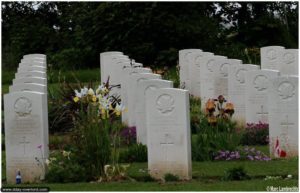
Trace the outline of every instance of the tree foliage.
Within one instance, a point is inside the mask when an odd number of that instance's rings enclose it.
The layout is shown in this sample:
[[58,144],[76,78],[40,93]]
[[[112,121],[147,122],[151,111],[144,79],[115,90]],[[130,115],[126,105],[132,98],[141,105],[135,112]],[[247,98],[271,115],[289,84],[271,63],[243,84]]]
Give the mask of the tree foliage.
[[29,53],[45,53],[48,57],[48,62],[56,68],[68,68],[99,67],[99,53],[112,50],[122,51],[126,54],[147,66],[169,66],[176,65],[178,58],[178,50],[188,48],[199,48],[203,50],[238,58],[244,59],[241,53],[234,50],[243,50],[248,47],[258,47],[273,45],[280,45],[290,48],[298,48],[298,2],[222,2],[218,3],[210,2],[2,2],[2,64],[4,68],[16,68],[22,56]]

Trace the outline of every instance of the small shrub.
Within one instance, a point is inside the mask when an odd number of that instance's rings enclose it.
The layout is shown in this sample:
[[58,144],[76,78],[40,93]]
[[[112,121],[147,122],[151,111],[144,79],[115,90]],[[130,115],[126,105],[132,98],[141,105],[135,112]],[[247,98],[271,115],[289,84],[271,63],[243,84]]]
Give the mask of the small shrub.
[[246,127],[241,139],[241,145],[267,145],[269,142],[269,125],[265,123],[261,123],[261,122],[257,124],[253,123],[249,124],[249,122]]
[[[236,122],[232,121],[231,117],[234,111],[232,103],[226,103],[224,108],[223,106],[226,101],[224,97],[220,96],[214,100],[210,99],[205,105],[206,109],[206,113],[199,112],[198,115],[200,119],[199,128],[197,131],[197,136],[193,139],[192,144],[192,159],[195,161],[206,161],[213,160],[216,153],[221,149],[225,149],[231,151],[236,150],[240,142],[240,134],[235,131]],[[218,110],[218,114],[214,114],[216,110]],[[199,110],[201,104],[198,102]],[[192,103],[196,104],[195,101]]]
[[240,180],[245,180],[250,179],[249,175],[248,175],[243,167],[236,167],[226,170],[224,175],[223,180],[227,181]]
[[147,174],[142,176],[139,178],[139,181],[144,182],[154,182],[155,180],[151,175]]
[[72,152],[63,151],[59,151],[54,153],[55,154],[50,156],[49,160],[46,160],[46,165],[47,163],[48,170],[46,174],[46,182],[57,183],[80,182],[84,182],[87,181],[86,172],[84,168],[77,160],[75,156]]
[[164,178],[165,182],[174,182],[179,181],[179,177],[176,175],[169,173],[168,173],[164,175]]
[[124,163],[139,162],[147,162],[147,146],[146,146],[142,144],[134,144],[130,146],[125,150],[120,152],[120,154],[119,161]]

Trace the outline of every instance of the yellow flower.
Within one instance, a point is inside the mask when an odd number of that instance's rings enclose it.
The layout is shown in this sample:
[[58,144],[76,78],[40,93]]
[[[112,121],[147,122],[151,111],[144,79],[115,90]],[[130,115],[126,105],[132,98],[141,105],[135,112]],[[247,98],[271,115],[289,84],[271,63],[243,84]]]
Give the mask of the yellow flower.
[[94,94],[92,97],[92,101],[95,102],[97,101],[97,98]]
[[126,110],[125,109],[124,105],[120,104],[117,104],[114,111],[116,114],[116,116],[120,116],[122,111]]
[[79,97],[75,96],[77,97],[74,97],[73,99],[75,103],[79,101]]

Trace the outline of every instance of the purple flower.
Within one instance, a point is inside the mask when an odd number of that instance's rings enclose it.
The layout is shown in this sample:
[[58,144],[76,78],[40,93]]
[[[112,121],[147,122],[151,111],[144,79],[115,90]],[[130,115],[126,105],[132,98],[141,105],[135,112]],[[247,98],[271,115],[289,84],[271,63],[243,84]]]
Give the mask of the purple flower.
[[254,160],[253,156],[249,155],[248,154],[247,158],[252,161],[253,160]]

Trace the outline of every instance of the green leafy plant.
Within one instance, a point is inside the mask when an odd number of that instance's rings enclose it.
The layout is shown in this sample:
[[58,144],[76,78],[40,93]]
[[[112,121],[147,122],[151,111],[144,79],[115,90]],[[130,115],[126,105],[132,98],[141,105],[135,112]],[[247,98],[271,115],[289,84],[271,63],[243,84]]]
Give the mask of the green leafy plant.
[[166,173],[164,176],[165,183],[166,182],[174,182],[179,181],[179,177],[176,175],[170,173]]
[[79,182],[82,182],[87,181],[87,177],[85,168],[80,164],[76,158],[76,156],[73,152],[69,151],[63,151],[54,151],[47,161],[46,162],[48,170],[46,174],[46,182],[57,183]]
[[200,124],[201,116],[201,102],[200,98],[195,97],[191,96],[190,99],[190,117],[191,133],[194,134],[198,132],[196,131],[199,131],[201,127],[201,122]]
[[120,139],[119,135],[121,126],[118,122],[120,114],[124,109],[120,103],[118,98],[110,95],[109,93],[112,86],[110,86],[108,80],[106,83],[101,85],[96,89],[84,87],[79,91],[75,89],[75,96],[72,97],[73,103],[77,104],[78,109],[77,111],[76,128],[74,138],[74,144],[78,149],[78,157],[80,157],[83,164],[91,176],[95,179],[105,175],[104,166],[109,164],[110,161],[113,168],[118,168],[118,158],[119,154],[117,150],[120,145]]
[[240,166],[241,167],[237,167],[231,168],[229,169],[224,172],[223,180],[227,181],[240,180],[245,180],[250,179],[250,177],[247,173],[244,168]]
[[[196,161],[204,161],[213,160],[216,153],[220,150],[224,149],[232,151],[238,147],[240,140],[240,134],[235,131],[235,127],[236,123],[231,120],[231,116],[234,111],[232,104],[228,105],[225,105],[225,109],[221,104],[226,100],[220,96],[217,105],[215,100],[209,100],[206,104],[206,113],[200,112],[198,114],[200,120],[196,135],[192,141],[192,159]],[[219,113],[215,115],[215,111],[218,106]],[[199,110],[201,104],[198,102],[199,107],[198,108]]]
[[259,124],[251,123],[253,124],[247,123],[247,125],[244,131],[243,132],[241,140],[241,145],[267,145],[269,142],[269,125],[265,123],[257,123]]
[[120,162],[126,163],[137,162],[147,162],[147,146],[146,146],[142,144],[138,143],[139,144],[134,144],[130,146],[126,149],[120,152]]

